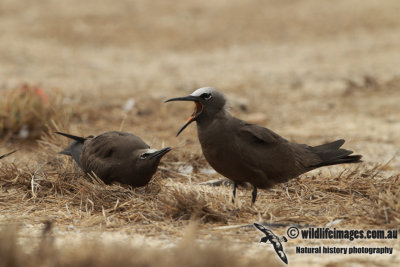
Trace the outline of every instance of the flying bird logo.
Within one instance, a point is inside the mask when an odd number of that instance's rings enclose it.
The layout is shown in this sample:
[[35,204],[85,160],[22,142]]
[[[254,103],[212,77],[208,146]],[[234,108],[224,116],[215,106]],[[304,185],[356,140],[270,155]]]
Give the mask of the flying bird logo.
[[266,228],[262,225],[255,223],[254,222],[254,226],[259,230],[263,232],[266,236],[261,238],[260,242],[266,243],[269,241],[273,246],[277,254],[284,263],[288,264],[288,260],[285,253],[284,254],[283,247],[281,243],[282,242],[287,242],[287,239],[284,235],[280,238],[277,236],[270,230]]

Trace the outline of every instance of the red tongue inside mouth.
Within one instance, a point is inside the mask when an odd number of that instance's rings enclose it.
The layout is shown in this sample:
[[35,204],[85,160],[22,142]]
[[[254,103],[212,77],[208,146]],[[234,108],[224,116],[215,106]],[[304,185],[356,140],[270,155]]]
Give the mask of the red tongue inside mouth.
[[187,123],[188,123],[194,120],[194,118],[195,120],[197,116],[202,110],[202,104],[199,102],[195,101],[194,104],[195,102],[195,107],[194,111],[191,116],[190,116],[186,122]]
[[176,136],[178,136],[191,122],[195,121],[202,111],[203,107],[203,105],[199,102],[195,101],[195,108],[193,113],[192,114],[178,132]]

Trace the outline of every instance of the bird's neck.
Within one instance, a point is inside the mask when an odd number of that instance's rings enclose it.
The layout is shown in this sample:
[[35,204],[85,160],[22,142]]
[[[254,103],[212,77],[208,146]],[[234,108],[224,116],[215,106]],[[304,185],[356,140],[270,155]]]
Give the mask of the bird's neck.
[[202,111],[206,113],[201,115],[197,120],[197,125],[200,127],[206,127],[210,124],[217,120],[223,119],[228,117],[232,116],[226,108],[225,107],[214,113],[207,113],[207,111]]

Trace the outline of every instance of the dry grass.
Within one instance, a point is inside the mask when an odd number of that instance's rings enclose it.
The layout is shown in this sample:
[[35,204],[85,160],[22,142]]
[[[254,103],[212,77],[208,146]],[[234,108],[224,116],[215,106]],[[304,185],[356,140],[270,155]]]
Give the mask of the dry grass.
[[[198,222],[197,237],[191,235],[178,242],[173,248],[161,248],[133,246],[124,241],[110,242],[90,241],[78,239],[79,244],[64,241],[61,246],[54,246],[45,237],[37,244],[30,242],[29,254],[17,240],[18,234],[5,230],[0,235],[1,257],[6,266],[40,266],[44,264],[53,264],[59,266],[108,266],[111,262],[131,266],[174,266],[182,264],[186,266],[258,266],[267,262],[278,264],[270,250],[252,259],[238,252],[251,244],[255,237],[248,237],[248,230],[241,240],[241,245],[237,247],[228,240],[230,236],[235,236],[235,230],[214,230],[216,226],[247,224],[257,221],[283,226],[296,225],[307,227],[310,225],[318,227],[333,221],[341,221],[334,227],[363,229],[386,228],[398,228],[400,216],[399,201],[400,175],[388,176],[383,175],[385,166],[370,167],[363,165],[336,174],[328,175],[316,173],[288,183],[266,192],[262,192],[254,208],[250,207],[250,194],[249,189],[238,196],[235,204],[231,203],[231,188],[218,188],[171,181],[170,179],[184,179],[165,171],[157,174],[153,181],[145,188],[131,189],[115,185],[108,186],[79,172],[68,158],[49,156],[44,146],[43,156],[52,160],[44,160],[40,169],[27,169],[16,166],[15,163],[4,163],[0,175],[0,203],[8,203],[0,206],[0,214],[14,214],[8,219],[3,219],[3,223],[15,221],[15,216],[27,222],[42,223],[48,221],[62,229],[69,224],[81,229],[93,227],[113,231],[134,225],[134,233],[150,236],[164,235],[178,237],[185,237],[182,229],[193,221]],[[209,240],[204,243],[197,243],[201,239]],[[251,235],[259,235],[253,231]]]
[[[10,204],[24,203],[25,210],[34,208],[40,202],[54,209],[62,209],[68,206],[68,212],[87,218],[103,217],[110,226],[113,221],[129,223],[155,224],[159,222],[179,225],[184,221],[192,219],[207,223],[222,225],[237,222],[243,223],[260,220],[267,222],[307,224],[318,226],[339,219],[343,220],[342,226],[356,225],[363,227],[379,226],[385,228],[392,228],[397,226],[400,219],[398,196],[400,188],[400,174],[390,175],[385,174],[386,165],[370,166],[366,164],[353,165],[339,173],[316,172],[261,193],[255,207],[251,207],[249,190],[242,189],[235,204],[231,202],[231,187],[216,188],[196,184],[205,179],[199,171],[195,172],[191,183],[170,164],[167,157],[160,167],[164,170],[156,174],[150,184],[143,188],[132,189],[118,185],[107,186],[99,180],[85,175],[77,168],[72,160],[55,153],[62,149],[65,140],[50,134],[41,141],[38,163],[34,169],[21,167],[13,163],[4,163],[0,175],[0,184],[3,197]],[[197,165],[195,160],[187,158],[177,165]],[[12,205],[0,207],[5,214]],[[11,189],[15,194],[9,195]]]

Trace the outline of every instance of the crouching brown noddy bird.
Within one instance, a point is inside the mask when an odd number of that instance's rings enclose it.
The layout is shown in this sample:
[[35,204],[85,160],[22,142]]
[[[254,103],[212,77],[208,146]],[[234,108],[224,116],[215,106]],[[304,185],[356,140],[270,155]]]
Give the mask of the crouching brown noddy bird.
[[97,136],[90,136],[86,138],[70,135],[65,133],[57,132],[56,133],[74,140],[68,148],[58,153],[70,155],[83,171],[89,173],[93,172],[102,180],[107,184],[109,184],[114,181],[136,187],[144,186],[149,182],[156,170],[162,157],[172,149],[168,147],[159,150],[151,149],[142,139],[135,135],[129,133],[113,131],[104,133]]
[[340,148],[345,141],[341,139],[334,142],[313,147],[305,144],[299,144],[290,142],[269,129],[256,125],[248,123],[232,116],[226,109],[226,97],[216,89],[211,87],[205,87],[196,90],[189,96],[170,99],[164,102],[177,101],[193,101],[195,105],[195,110],[178,132],[177,137],[191,122],[196,121],[198,136],[204,156],[209,163],[217,172],[234,181],[233,195],[235,198],[237,185],[246,182],[253,184],[252,203],[256,200],[257,188],[267,189],[278,183],[283,183],[304,173],[320,167],[344,163],[353,163],[360,162],[362,155],[351,155],[353,151]]

